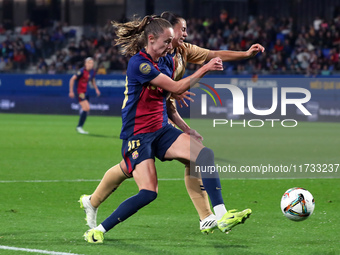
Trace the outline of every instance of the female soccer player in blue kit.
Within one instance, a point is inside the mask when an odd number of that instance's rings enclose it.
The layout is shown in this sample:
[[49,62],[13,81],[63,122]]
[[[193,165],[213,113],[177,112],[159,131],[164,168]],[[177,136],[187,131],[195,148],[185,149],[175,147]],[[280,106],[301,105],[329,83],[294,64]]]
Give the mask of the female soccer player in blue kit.
[[81,107],[80,116],[78,124],[76,129],[78,133],[83,134],[88,134],[88,131],[83,130],[83,126],[86,120],[88,113],[90,110],[89,98],[88,87],[88,82],[91,81],[93,86],[95,89],[97,96],[100,96],[100,92],[95,82],[95,76],[94,63],[93,59],[90,57],[85,59],[85,63],[83,67],[75,74],[71,78],[69,82],[69,98],[75,98],[74,91],[74,84],[76,81],[76,88],[78,100]]
[[[188,35],[187,32],[186,21],[181,17],[169,12],[165,12],[160,16],[166,19],[172,24],[175,35],[172,41],[173,48],[171,54],[175,62],[175,71],[174,80],[179,80],[183,77],[187,63],[201,64],[212,59],[214,57],[219,57],[224,61],[233,61],[245,59],[255,56],[257,53],[265,51],[261,44],[254,44],[246,51],[239,51],[221,50],[217,51],[205,49],[189,43],[183,42]],[[101,203],[125,180],[130,177],[124,174],[126,167],[124,162],[119,163],[109,169],[92,195],[82,195],[80,200],[81,206],[85,210],[87,223],[91,229],[98,225],[96,223],[97,210]],[[200,230],[204,233],[211,233],[217,227],[216,216],[212,213],[206,191],[205,191],[200,178],[191,177],[189,165],[185,166],[185,184],[189,195],[200,217]],[[203,139],[196,131],[192,129],[185,123],[176,110],[176,108],[169,104],[168,111],[173,113],[168,113],[171,120],[184,132],[199,140]],[[131,50],[130,53],[136,54]],[[162,72],[162,66],[159,66],[161,70]]]
[[[147,16],[136,26],[136,21],[118,25],[118,36],[125,49],[137,52],[146,43],[146,47],[130,59],[127,71],[127,80],[124,100],[122,110],[122,116],[123,124],[121,133],[122,145],[122,155],[128,170],[133,176],[139,188],[138,194],[126,200],[101,224],[97,227],[88,231],[84,235],[87,242],[103,242],[103,234],[135,213],[140,209],[154,200],[157,196],[158,185],[154,159],[156,157],[163,161],[165,160],[180,159],[193,162],[202,169],[214,166],[214,155],[211,149],[205,147],[199,142],[194,140],[168,123],[166,108],[166,100],[168,93],[181,94],[190,88],[190,84],[194,84],[209,71],[216,70],[223,70],[221,58],[214,58],[191,76],[176,82],[164,74],[160,73],[157,63],[162,56],[162,61],[169,63],[169,71],[174,68],[171,56],[167,58],[167,54],[172,47],[171,42],[174,36],[172,25],[164,19]],[[226,211],[222,197],[219,176],[215,173],[201,173],[204,186],[208,194],[217,217],[219,229],[223,232],[227,232],[234,226],[248,218],[251,213],[250,208],[238,213]]]

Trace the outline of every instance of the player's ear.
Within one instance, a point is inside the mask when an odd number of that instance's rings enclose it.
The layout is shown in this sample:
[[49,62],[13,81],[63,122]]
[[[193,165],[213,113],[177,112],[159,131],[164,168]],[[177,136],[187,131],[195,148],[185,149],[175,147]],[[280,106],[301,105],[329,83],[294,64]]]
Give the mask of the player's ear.
[[148,40],[152,45],[155,41],[155,36],[153,34],[149,34],[148,36]]

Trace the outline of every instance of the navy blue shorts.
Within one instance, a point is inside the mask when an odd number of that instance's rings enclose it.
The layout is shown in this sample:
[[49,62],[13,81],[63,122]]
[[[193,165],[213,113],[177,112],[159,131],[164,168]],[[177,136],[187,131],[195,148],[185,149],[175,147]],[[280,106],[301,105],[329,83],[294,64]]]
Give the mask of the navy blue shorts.
[[164,158],[166,152],[175,141],[183,132],[169,124],[160,129],[155,132],[139,134],[131,137],[127,140],[123,140],[122,147],[122,155],[128,169],[129,174],[134,170],[136,165],[147,159],[155,159],[155,157],[162,161],[167,161]]
[[85,93],[79,93],[78,95],[77,93],[78,102],[81,102],[86,100],[89,101],[89,95]]

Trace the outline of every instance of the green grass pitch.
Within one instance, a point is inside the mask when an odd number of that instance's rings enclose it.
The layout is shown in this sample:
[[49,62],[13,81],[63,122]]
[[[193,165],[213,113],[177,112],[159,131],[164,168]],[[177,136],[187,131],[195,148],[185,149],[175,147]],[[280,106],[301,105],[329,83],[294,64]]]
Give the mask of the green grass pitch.
[[[92,245],[85,242],[82,236],[86,229],[84,215],[77,202],[81,194],[93,192],[99,182],[90,180],[101,179],[106,170],[121,160],[119,135],[121,124],[120,117],[101,117],[89,116],[85,128],[91,135],[78,135],[75,131],[78,116],[0,114],[0,246],[6,246],[81,254],[233,254],[237,255],[292,254],[309,254],[322,255],[340,254],[339,241],[340,228],[339,217],[340,205],[339,178],[287,179],[222,179],[223,194],[228,209],[238,209],[251,208],[253,213],[246,223],[236,227],[227,236],[218,231],[210,235],[204,235],[199,232],[198,216],[186,192],[183,177],[184,167],[176,162],[157,163],[159,182],[159,195],[156,201],[149,205],[105,235],[105,243],[101,245]],[[217,152],[217,157],[228,157],[234,165],[240,165],[242,160],[247,163],[262,161],[288,163],[290,157],[293,163],[300,163],[307,160],[323,160],[329,163],[340,163],[339,142],[340,123],[301,123],[293,132],[282,128],[230,128],[225,130],[229,135],[228,144],[223,153]],[[284,191],[295,186],[305,187],[314,195],[316,203],[314,214],[304,222],[292,222],[285,218],[280,211],[280,200]],[[138,189],[133,180],[128,180],[99,208],[98,222],[104,220],[125,199],[137,193]],[[0,254],[34,254],[23,251],[13,251],[0,249]],[[55,180],[55,182],[24,182],[28,180]],[[277,134],[282,134],[281,139],[277,138]],[[74,182],[80,178],[85,181]],[[203,136],[208,135],[202,130]],[[209,144],[207,137],[205,142]]]

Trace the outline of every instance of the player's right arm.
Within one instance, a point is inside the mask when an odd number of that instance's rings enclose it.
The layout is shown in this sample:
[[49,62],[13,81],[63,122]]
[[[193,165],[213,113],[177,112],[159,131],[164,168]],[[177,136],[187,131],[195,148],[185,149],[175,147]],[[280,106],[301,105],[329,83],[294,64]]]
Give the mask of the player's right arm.
[[190,85],[193,85],[197,83],[207,72],[212,71],[219,71],[223,70],[222,60],[219,58],[213,58],[213,59],[203,66],[193,74],[185,78],[178,81],[174,81],[169,77],[161,73],[156,77],[150,81],[151,84],[155,86],[159,87],[169,92],[176,94],[181,94],[183,93],[190,88]]
[[242,51],[220,50],[211,50],[207,49],[188,43],[184,43],[183,46],[184,52],[182,53],[186,55],[187,62],[197,64],[202,64],[206,61],[208,61],[216,57],[221,58],[223,62],[232,61],[237,61],[247,59],[255,56],[257,53],[265,51],[265,48],[260,44],[254,44],[246,51]]
[[221,58],[223,62],[228,61],[237,61],[247,59],[256,56],[259,52],[263,52],[266,50],[265,49],[262,45],[258,44],[254,44],[246,51],[237,51],[223,50],[219,50],[215,51],[213,50],[209,51],[209,53],[206,59],[208,61],[213,58],[215,57],[219,57]]
[[70,80],[69,83],[69,96],[70,98],[74,98],[75,97],[74,92],[74,83],[77,78],[77,76],[75,75],[73,75]]

